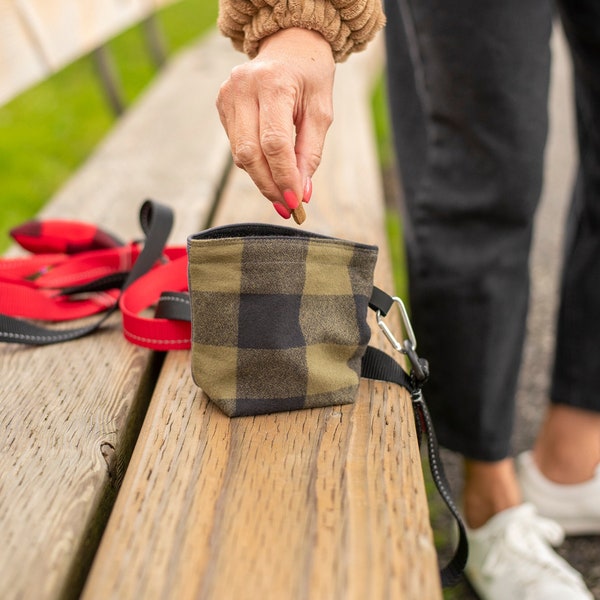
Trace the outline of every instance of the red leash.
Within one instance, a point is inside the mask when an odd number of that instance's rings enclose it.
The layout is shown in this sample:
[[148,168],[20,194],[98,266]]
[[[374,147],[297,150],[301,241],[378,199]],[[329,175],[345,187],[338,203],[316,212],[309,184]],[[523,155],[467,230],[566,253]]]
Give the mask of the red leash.
[[[148,237],[145,244],[134,242],[125,244],[109,233],[91,224],[74,221],[30,221],[12,230],[11,234],[17,243],[32,253],[28,257],[0,258],[0,340],[32,344],[65,341],[82,335],[70,336],[62,330],[34,331],[25,319],[48,322],[65,322],[121,309],[124,334],[131,343],[158,350],[187,349],[191,344],[189,316],[184,320],[157,317],[148,314],[148,310],[157,304],[164,291],[188,292],[186,247],[162,247],[159,241],[153,245],[159,260],[151,260],[148,270],[133,281],[125,284],[144,247],[153,244]],[[149,210],[145,202],[146,213],[155,214],[154,219],[167,220],[162,211],[169,213],[169,209],[151,203]],[[189,304],[186,294],[175,294],[176,302]],[[85,333],[93,326],[76,330]],[[98,322],[98,326],[106,319],[106,315]],[[170,228],[170,222],[162,228]],[[183,313],[189,315],[189,309]]]

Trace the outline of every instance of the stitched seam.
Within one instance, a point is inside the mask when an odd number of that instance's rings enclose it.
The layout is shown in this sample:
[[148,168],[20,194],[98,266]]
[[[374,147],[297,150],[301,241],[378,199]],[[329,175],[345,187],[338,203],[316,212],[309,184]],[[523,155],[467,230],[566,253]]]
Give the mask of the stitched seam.
[[161,300],[166,300],[178,302],[188,305],[190,304],[190,303],[189,299],[185,299],[180,297],[174,296],[166,296],[162,295]]
[[185,342],[186,344],[191,343],[191,338],[183,339],[165,340],[161,339],[149,338],[138,336],[126,330],[124,333],[129,338],[144,342],[163,344],[176,343],[180,344]]

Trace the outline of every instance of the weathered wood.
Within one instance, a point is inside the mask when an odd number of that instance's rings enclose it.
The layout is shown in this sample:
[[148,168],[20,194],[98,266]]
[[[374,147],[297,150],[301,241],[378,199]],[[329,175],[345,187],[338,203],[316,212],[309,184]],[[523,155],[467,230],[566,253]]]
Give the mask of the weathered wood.
[[[0,424],[3,434],[0,446],[0,528],[3,537],[0,546],[0,598],[52,598],[77,595],[85,577],[144,414],[160,364],[155,354],[125,342],[116,319],[113,326],[88,338],[53,347],[33,348],[0,344]],[[238,60],[227,41],[215,36],[182,54],[166,68],[134,109],[120,122],[94,155],[45,208],[41,217],[79,218],[100,224],[127,239],[141,236],[136,214],[141,201],[149,195],[173,207],[177,216],[171,242],[182,245],[191,228],[201,227],[210,212],[220,181],[220,173],[226,172],[228,143],[220,125],[204,116],[215,111],[214,100],[224,72]]]
[[[228,419],[191,383],[188,352],[172,352],[167,356],[142,431],[83,595],[87,599],[104,598],[321,599],[441,598],[441,592],[410,402],[405,392],[384,383],[362,382],[357,404],[250,418]],[[338,68],[336,88],[336,119],[328,140],[323,162],[314,183],[314,198],[307,208],[306,228],[381,246],[375,282],[391,290],[390,256],[385,245],[382,196],[367,99],[368,79],[381,64],[371,51]],[[235,172],[216,213],[216,223],[251,221],[282,223],[270,206],[263,200],[244,173]],[[374,328],[374,344],[385,344]]]
[[16,9],[12,0],[0,0],[0,107],[20,91],[25,89],[45,76],[48,71],[47,65],[41,56],[39,50]]
[[146,18],[160,7],[173,3],[178,0],[111,0],[78,2],[73,0],[0,0],[0,105],[27,87],[42,79],[112,38],[118,33]]

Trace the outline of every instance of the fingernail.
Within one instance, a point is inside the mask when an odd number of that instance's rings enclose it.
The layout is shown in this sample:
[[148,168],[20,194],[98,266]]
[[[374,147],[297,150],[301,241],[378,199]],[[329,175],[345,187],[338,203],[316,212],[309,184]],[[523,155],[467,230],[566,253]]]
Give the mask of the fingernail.
[[285,190],[283,194],[284,199],[289,209],[293,210],[297,208],[299,204],[299,202],[295,194],[292,190]]
[[312,181],[310,177],[309,176],[306,180],[303,192],[303,202],[307,204],[310,200],[312,195]]
[[282,204],[277,202],[273,202],[273,206],[279,215],[285,219],[289,219],[291,215],[291,214],[286,207]]

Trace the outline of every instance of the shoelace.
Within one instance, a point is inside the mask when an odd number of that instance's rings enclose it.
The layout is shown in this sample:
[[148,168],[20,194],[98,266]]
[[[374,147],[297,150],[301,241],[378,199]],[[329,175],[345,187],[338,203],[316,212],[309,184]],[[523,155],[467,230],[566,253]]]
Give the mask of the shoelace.
[[[561,527],[556,522],[539,516],[532,507],[521,507],[520,514],[499,533],[482,566],[482,572],[487,575],[497,574],[500,569],[510,564],[512,570],[512,576],[525,582],[532,582],[539,578],[539,573],[534,574],[520,567],[535,562],[541,569],[551,571],[554,576],[569,582],[580,584],[579,574],[559,559],[549,547],[559,545],[564,540],[564,533]],[[517,559],[524,558],[524,562]]]

